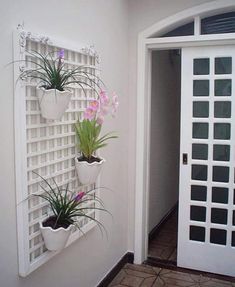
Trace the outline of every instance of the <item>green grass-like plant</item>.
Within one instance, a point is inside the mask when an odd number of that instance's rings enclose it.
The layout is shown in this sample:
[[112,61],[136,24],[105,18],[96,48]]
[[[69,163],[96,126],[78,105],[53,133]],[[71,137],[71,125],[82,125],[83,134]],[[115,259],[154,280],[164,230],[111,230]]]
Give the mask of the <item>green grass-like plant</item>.
[[84,85],[90,88],[93,90],[100,89],[99,82],[103,84],[99,77],[93,73],[87,71],[88,66],[84,65],[79,66],[75,68],[67,68],[63,60],[64,56],[64,50],[50,52],[46,54],[40,53],[36,51],[27,51],[28,55],[30,55],[31,59],[23,60],[24,62],[32,64],[36,67],[34,68],[27,68],[20,74],[19,78],[23,79],[38,80],[38,86],[47,89],[56,89],[60,91],[63,91],[71,85],[76,85],[80,86],[85,93]]
[[75,128],[78,145],[78,148],[80,151],[84,160],[91,162],[92,157],[93,157],[97,150],[101,148],[106,146],[109,139],[117,138],[117,136],[112,133],[108,133],[103,136],[100,136],[101,129],[102,125],[98,124],[96,119],[89,120],[87,119],[82,120],[84,121],[79,121],[75,124]]
[[[43,194],[34,194],[34,195],[42,198],[48,202],[50,206],[53,215],[51,216],[55,219],[52,228],[55,229],[62,227],[66,228],[72,224],[81,230],[81,228],[78,223],[78,220],[82,217],[87,218],[92,221],[96,222],[102,232],[102,228],[105,230],[104,226],[97,220],[93,217],[87,214],[87,211],[93,210],[97,210],[104,211],[109,213],[104,207],[103,201],[94,194],[89,194],[95,189],[84,192],[73,192],[69,190],[67,185],[65,189],[60,188],[57,184],[54,178],[52,178],[55,185],[55,189],[45,178],[36,173],[46,184],[46,188],[40,184],[40,186],[44,192]],[[86,206],[90,201],[94,201],[94,206]],[[99,207],[95,206],[96,205],[101,206]]]

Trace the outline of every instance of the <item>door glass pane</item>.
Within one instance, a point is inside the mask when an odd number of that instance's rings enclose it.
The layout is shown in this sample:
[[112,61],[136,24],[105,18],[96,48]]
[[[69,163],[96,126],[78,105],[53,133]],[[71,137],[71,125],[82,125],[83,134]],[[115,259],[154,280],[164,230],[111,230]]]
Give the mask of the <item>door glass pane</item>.
[[194,180],[199,180],[206,181],[207,179],[207,165],[192,165],[192,171],[191,178]]
[[208,75],[209,73],[209,58],[201,58],[197,59],[194,59],[194,75]]
[[213,166],[213,181],[216,182],[228,182],[229,180],[229,167],[219,166]]
[[215,58],[215,74],[231,74],[232,72],[232,58],[230,57],[221,57],[219,58]]
[[230,139],[230,124],[228,123],[215,123],[214,126],[214,139],[222,139],[227,140],[225,139]]
[[193,117],[199,118],[198,117],[204,118],[208,118],[209,116],[209,102],[193,102]]
[[206,201],[207,197],[207,188],[206,186],[192,185],[191,188],[191,200],[202,201]]
[[217,118],[230,118],[231,116],[231,102],[227,102],[221,101],[223,102],[217,102],[217,100],[214,104],[214,117]]
[[206,144],[192,144],[192,159],[196,159],[207,160],[208,158],[208,145]]
[[209,96],[209,80],[194,80],[193,83],[193,96]]
[[203,139],[208,139],[208,123],[193,123],[193,133],[192,137],[194,138]]
[[222,245],[226,245],[226,240],[227,234],[226,230],[217,229],[213,228],[211,228],[210,233],[210,242],[213,243]]
[[231,80],[229,79],[225,79],[227,80],[215,80],[215,96],[231,96]]
[[228,188],[218,187],[212,187],[212,202],[219,203],[227,204],[228,202]]
[[190,240],[196,241],[205,242],[205,229],[204,227],[196,226],[190,226]]
[[190,22],[190,23],[185,24],[179,27],[175,28],[172,30],[168,32],[163,34],[164,35],[160,35],[160,37],[170,37],[181,36],[185,36],[194,35],[194,22]]
[[213,208],[211,210],[211,222],[214,223],[223,224],[227,224],[227,209]]
[[190,211],[190,220],[205,222],[206,218],[206,207],[198,206],[191,206]]
[[234,33],[235,31],[235,12],[226,12],[228,13],[224,13],[211,16],[204,18],[201,21],[201,34],[215,34]]
[[235,225],[235,211],[233,209],[233,219],[232,224]]
[[213,160],[220,161],[229,161],[230,159],[230,146],[228,145],[213,145]]
[[235,231],[233,231],[232,234],[232,244],[230,245],[235,246]]

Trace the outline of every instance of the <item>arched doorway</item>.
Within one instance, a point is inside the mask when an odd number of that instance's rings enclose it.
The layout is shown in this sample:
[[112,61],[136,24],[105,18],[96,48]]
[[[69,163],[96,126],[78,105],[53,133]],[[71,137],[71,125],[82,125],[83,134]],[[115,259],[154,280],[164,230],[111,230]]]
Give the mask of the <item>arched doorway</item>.
[[[148,238],[147,233],[148,219],[147,208],[148,210],[149,172],[149,167],[150,125],[150,111],[151,101],[150,80],[151,51],[161,49],[186,49],[186,47],[207,47],[229,45],[234,45],[235,41],[235,37],[234,33],[214,34],[202,34],[201,29],[202,19],[215,15],[233,11],[235,10],[235,5],[234,1],[216,1],[194,7],[181,12],[158,23],[141,33],[139,37],[138,50],[138,99],[137,112],[138,116],[137,121],[137,148],[136,187],[135,240],[135,263],[141,263],[146,259],[147,253]],[[168,32],[174,27],[178,27],[191,22],[194,23],[193,35],[169,37],[160,37]],[[233,228],[231,223],[232,219],[229,219],[230,229],[230,240],[227,240],[225,245],[230,244],[231,248],[232,232]],[[215,272],[231,275],[231,271],[222,270],[221,272],[215,270]],[[200,270],[213,271],[206,269],[208,267],[202,266]],[[182,267],[187,267],[188,262],[181,264]],[[233,205],[231,196],[229,204]],[[200,268],[188,265],[189,268]],[[232,206],[229,212],[231,216],[232,213]],[[210,241],[208,238],[210,244],[217,244]],[[211,215],[207,215],[209,221]],[[221,229],[219,228],[214,228],[210,227],[210,229]],[[198,57],[191,58],[192,61]],[[186,207],[190,209],[189,203]],[[210,212],[206,210],[206,215]],[[190,167],[190,171],[194,168]],[[192,225],[188,225],[188,229]]]

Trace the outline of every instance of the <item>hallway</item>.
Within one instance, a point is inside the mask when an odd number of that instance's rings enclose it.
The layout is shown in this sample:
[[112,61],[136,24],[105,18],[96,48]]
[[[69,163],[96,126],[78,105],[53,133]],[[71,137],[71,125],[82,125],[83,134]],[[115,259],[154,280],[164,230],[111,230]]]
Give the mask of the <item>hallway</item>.
[[175,263],[176,265],[177,259],[177,240],[178,218],[178,213],[176,209],[170,216],[160,229],[153,234],[149,240],[149,246],[148,257],[154,258],[154,259],[171,261],[171,263]]

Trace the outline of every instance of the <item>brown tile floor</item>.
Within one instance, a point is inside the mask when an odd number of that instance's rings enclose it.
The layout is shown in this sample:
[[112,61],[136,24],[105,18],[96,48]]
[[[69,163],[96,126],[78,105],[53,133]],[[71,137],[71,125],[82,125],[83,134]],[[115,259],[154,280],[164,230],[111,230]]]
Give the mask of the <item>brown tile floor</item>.
[[146,265],[142,265],[126,264],[122,270],[118,274],[111,283],[109,287],[123,287],[127,286],[132,287],[171,287],[175,286],[182,287],[229,287],[235,287],[235,282],[222,280],[207,277],[201,274],[193,274],[176,271],[154,267]]
[[175,211],[167,221],[161,229],[159,233],[158,233],[150,240],[149,245],[148,255],[155,258],[159,259],[168,260],[176,262],[177,258],[177,234],[178,222],[177,211]]

